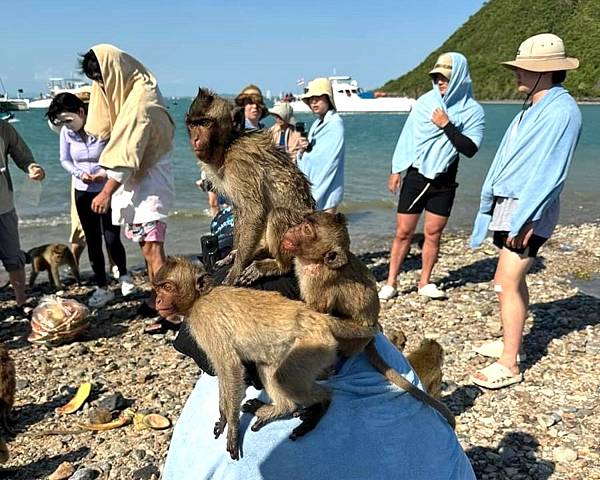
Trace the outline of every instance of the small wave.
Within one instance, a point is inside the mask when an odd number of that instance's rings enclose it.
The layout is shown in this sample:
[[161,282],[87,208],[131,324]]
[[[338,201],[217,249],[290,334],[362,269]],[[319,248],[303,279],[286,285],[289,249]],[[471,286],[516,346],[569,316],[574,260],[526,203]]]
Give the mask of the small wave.
[[51,226],[55,226],[62,225],[70,223],[70,216],[66,214],[61,215],[48,217],[41,216],[33,217],[25,217],[19,219],[19,225],[23,227],[32,227]]

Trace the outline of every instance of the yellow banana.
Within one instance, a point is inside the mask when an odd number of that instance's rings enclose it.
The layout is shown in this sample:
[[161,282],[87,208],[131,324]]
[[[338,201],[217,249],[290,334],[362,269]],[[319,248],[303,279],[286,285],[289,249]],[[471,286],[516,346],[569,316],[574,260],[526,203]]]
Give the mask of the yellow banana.
[[77,411],[82,406],[89,396],[92,388],[92,383],[87,382],[80,385],[75,395],[68,403],[61,407],[56,408],[56,412],[60,414],[71,414]]

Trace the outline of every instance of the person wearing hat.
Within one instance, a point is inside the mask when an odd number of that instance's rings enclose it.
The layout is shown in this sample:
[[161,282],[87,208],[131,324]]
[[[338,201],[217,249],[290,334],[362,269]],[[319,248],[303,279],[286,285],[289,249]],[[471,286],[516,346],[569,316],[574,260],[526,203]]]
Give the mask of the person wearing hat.
[[243,125],[243,131],[249,132],[264,128],[264,125],[260,121],[269,114],[268,110],[264,103],[262,92],[256,85],[250,84],[243,89],[237,96],[235,99],[235,104],[242,109],[243,115],[243,122],[239,122]]
[[331,83],[328,78],[317,78],[309,82],[308,88],[302,99],[318,118],[311,126],[307,139],[301,137],[299,146],[300,154],[298,162],[298,166],[311,182],[312,188],[312,194],[316,202],[316,209],[335,213],[337,206],[342,202],[344,185],[344,158],[345,154],[344,141],[344,128],[342,119],[336,111]]
[[467,60],[461,53],[450,52],[440,56],[430,73],[433,88],[418,99],[407,119],[393,155],[391,172],[388,182],[388,189],[395,194],[400,190],[396,219],[396,229],[391,248],[388,279],[379,292],[379,299],[389,300],[397,295],[397,277],[403,262],[410,249],[411,241],[423,210],[425,210],[424,233],[424,242],[422,250],[422,268],[418,288],[418,294],[431,298],[440,299],[447,295],[429,280],[438,255],[442,233],[448,221],[454,201],[457,186],[456,179],[460,154],[473,158],[481,143],[484,129],[484,110],[473,98],[471,81]]
[[519,368],[520,351],[529,302],[526,276],[541,245],[551,236],[559,215],[559,199],[582,127],[581,113],[575,101],[561,83],[566,79],[566,72],[579,67],[579,60],[567,57],[562,39],[556,35],[546,33],[530,37],[521,44],[514,60],[502,63],[515,73],[518,91],[526,95],[522,110],[515,117],[505,133],[482,187],[480,206],[474,225],[471,240],[472,247],[479,247],[490,229],[493,233],[493,242],[500,250],[494,281],[494,289],[499,299],[501,320],[503,328],[503,341],[488,342],[475,350],[479,353],[499,360],[473,374],[470,382],[495,390],[524,380]]
[[296,122],[293,116],[293,109],[289,103],[281,102],[269,110],[269,113],[275,117],[275,123],[270,129],[275,145],[287,154],[292,162],[296,164],[296,159],[298,152],[298,148],[301,137],[300,133],[295,130],[295,126]]

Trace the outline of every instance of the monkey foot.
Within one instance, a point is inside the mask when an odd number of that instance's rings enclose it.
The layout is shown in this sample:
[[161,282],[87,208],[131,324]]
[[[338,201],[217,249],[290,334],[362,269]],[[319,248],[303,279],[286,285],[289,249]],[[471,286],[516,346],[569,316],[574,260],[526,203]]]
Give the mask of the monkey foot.
[[259,408],[267,404],[257,399],[251,399],[244,403],[241,408],[244,413],[248,413],[255,414]]
[[223,432],[224,432],[227,421],[224,415],[221,415],[220,419],[216,422],[214,428],[213,432],[216,440]]
[[294,441],[303,436],[314,429],[327,411],[331,402],[327,401],[328,402],[318,403],[302,409],[297,410],[294,414],[294,417],[302,419],[302,423],[292,431],[292,434],[288,437],[293,441]]
[[229,254],[222,259],[215,262],[215,268],[220,268],[232,264],[235,258],[237,251],[238,250],[231,250]]

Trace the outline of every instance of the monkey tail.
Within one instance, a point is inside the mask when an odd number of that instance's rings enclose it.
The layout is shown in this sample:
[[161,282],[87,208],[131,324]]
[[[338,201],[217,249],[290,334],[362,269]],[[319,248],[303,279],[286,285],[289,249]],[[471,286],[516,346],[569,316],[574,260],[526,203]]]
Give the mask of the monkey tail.
[[348,339],[352,340],[357,339],[366,339],[374,337],[379,331],[378,326],[372,327],[366,327],[356,322],[347,320],[343,321],[334,317],[330,317],[330,328],[334,337],[338,339]]
[[455,417],[446,405],[432,397],[432,396],[415,386],[394,369],[390,367],[380,355],[376,348],[374,340],[365,347],[365,352],[370,363],[383,375],[392,383],[406,391],[417,399],[437,410],[448,422],[454,431],[456,426]]

